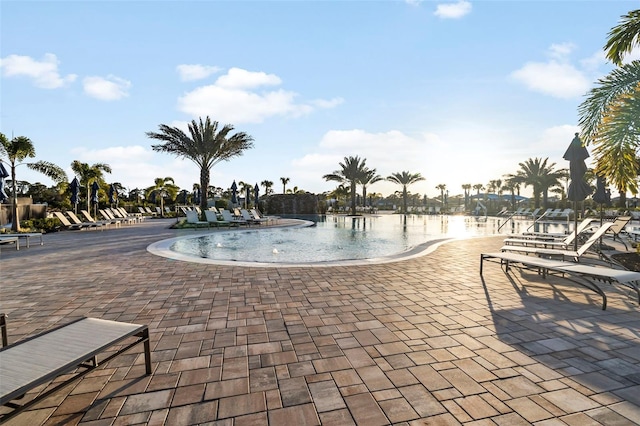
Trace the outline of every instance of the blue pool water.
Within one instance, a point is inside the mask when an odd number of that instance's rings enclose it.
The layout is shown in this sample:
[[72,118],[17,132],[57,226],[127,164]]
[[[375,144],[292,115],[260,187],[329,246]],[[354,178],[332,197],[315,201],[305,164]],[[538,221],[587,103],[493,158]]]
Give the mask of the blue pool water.
[[[150,246],[149,251],[155,254],[182,260],[210,263],[248,262],[257,265],[310,264],[352,261],[372,261],[391,260],[419,253],[435,242],[445,239],[495,235],[504,219],[489,218],[485,221],[466,216],[416,216],[388,215],[352,217],[350,216],[320,216],[320,220],[312,225],[278,228],[254,227],[213,232],[202,235],[166,240]],[[499,233],[523,232],[531,221],[508,223]],[[549,230],[553,232],[564,231],[561,224]]]

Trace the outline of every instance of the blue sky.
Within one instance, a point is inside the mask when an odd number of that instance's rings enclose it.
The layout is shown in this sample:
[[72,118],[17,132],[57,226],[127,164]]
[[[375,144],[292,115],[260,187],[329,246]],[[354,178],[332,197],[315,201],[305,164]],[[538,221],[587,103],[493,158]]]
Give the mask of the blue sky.
[[[593,84],[612,69],[601,51],[609,31],[626,12],[639,8],[636,1],[141,1],[45,1],[0,1],[0,131],[9,136],[27,136],[35,143],[37,159],[51,161],[66,169],[71,177],[70,162],[108,163],[113,169],[106,182],[119,182],[129,189],[149,187],[157,177],[172,177],[181,188],[190,189],[199,179],[195,164],[150,150],[154,142],[144,135],[162,123],[182,127],[192,119],[203,115],[253,135],[255,147],[242,156],[213,167],[211,185],[228,188],[233,180],[253,183],[271,180],[277,193],[282,191],[281,177],[291,178],[288,186],[315,192],[331,191],[337,185],[321,178],[337,169],[345,156],[360,156],[383,177],[403,170],[421,173],[426,179],[409,190],[435,197],[437,184],[446,184],[451,194],[462,193],[461,184],[484,184],[518,170],[518,163],[534,157],[548,158],[559,167],[568,167],[562,156],[577,129],[578,107]],[[21,166],[17,179],[52,184],[47,178]],[[386,195],[400,188],[383,181],[368,189]]]

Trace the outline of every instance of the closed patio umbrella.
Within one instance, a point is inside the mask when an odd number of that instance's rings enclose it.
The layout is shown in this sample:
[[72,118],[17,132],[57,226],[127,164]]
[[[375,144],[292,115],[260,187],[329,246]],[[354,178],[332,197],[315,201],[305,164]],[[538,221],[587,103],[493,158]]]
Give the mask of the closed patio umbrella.
[[199,188],[196,188],[194,192],[194,204],[199,206],[200,202],[201,193]]
[[246,189],[245,208],[248,209],[250,204],[251,198],[251,187],[247,186]]
[[96,216],[97,208],[99,201],[98,195],[99,185],[96,180],[92,183],[91,190],[91,194],[90,198],[91,202],[94,207],[94,217]]
[[231,187],[231,202],[234,207],[237,203],[237,185],[235,181],[236,180],[234,180]]
[[602,226],[603,220],[603,205],[611,206],[611,200],[610,191],[606,189],[606,179],[600,176],[597,176],[596,190],[592,197],[593,201],[600,204],[600,221]]
[[74,205],[74,213],[77,213],[77,205],[79,202],[79,196],[80,184],[77,178],[74,177],[74,178],[70,184],[71,196],[70,200],[72,205]]
[[575,222],[574,231],[576,235],[574,239],[574,250],[577,250],[577,237],[578,213],[577,203],[583,200],[592,193],[591,187],[585,180],[585,175],[587,171],[587,167],[585,161],[589,156],[587,149],[583,145],[577,132],[571,142],[569,147],[563,156],[564,159],[569,161],[570,171],[570,184],[568,190],[568,199],[574,201],[574,208]]
[[117,202],[118,196],[117,191],[113,184],[111,184],[109,190],[108,194],[109,198],[109,203],[112,204],[117,204]]
[[254,191],[254,205],[256,209],[258,209],[259,193],[259,187],[257,183],[256,183],[253,189]]

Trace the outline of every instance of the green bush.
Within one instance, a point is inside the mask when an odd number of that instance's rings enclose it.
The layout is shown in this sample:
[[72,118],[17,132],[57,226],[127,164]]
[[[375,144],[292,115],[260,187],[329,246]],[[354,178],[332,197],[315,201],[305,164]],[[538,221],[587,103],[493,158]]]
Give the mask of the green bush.
[[21,221],[20,226],[21,228],[21,232],[42,232],[44,233],[57,231],[60,226],[60,224],[58,220],[54,218],[41,218],[39,219],[33,219]]

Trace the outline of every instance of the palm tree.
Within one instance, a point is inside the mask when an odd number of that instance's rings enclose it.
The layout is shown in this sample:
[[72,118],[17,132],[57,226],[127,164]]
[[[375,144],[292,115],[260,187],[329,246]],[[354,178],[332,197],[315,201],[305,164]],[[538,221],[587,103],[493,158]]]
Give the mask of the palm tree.
[[[234,128],[231,124],[225,125],[218,131],[218,121],[212,121],[208,115],[203,123],[202,119],[191,121],[188,126],[189,135],[185,134],[180,128],[159,124],[159,133],[151,132],[146,132],[147,137],[165,142],[159,145],[152,145],[153,151],[166,152],[190,160],[198,166],[200,171],[200,188],[209,188],[211,170],[214,165],[222,161],[227,161],[235,157],[242,155],[244,151],[253,147],[253,138],[244,132],[240,132],[230,135]],[[200,205],[203,212],[207,207],[207,196],[201,196]]]
[[363,200],[362,202],[363,206],[366,206],[367,186],[378,182],[384,179],[379,175],[377,173],[376,169],[366,170],[361,179],[360,183],[362,186],[362,196]]
[[628,189],[635,194],[638,190],[636,179],[639,171],[639,166],[635,159],[640,142],[640,60],[635,60],[627,64],[622,63],[623,56],[635,47],[640,45],[640,10],[635,10],[622,17],[621,23],[612,29],[605,47],[606,57],[619,67],[598,81],[596,86],[588,93],[587,98],[579,107],[580,125],[582,132],[582,138],[586,145],[594,144],[594,157],[596,161],[596,173],[604,177],[621,192],[621,204]]
[[531,186],[533,190],[534,200],[534,207],[540,207],[540,197],[543,196],[543,207],[547,208],[548,189],[559,184],[564,172],[561,170],[555,170],[556,163],[548,164],[548,158],[543,159],[539,158],[534,159],[529,159],[519,165],[521,169],[517,173],[519,180],[526,186]]
[[468,207],[471,187],[473,186],[470,184],[464,184],[463,183],[462,188],[464,191],[464,201],[465,211]]
[[444,193],[446,189],[446,184],[438,184],[436,187],[436,189],[440,190],[441,194],[441,200],[442,206],[443,212],[445,208],[445,204]]
[[287,193],[286,192],[286,184],[291,180],[287,177],[280,177],[280,181],[282,182],[283,186],[283,194]]
[[[328,194],[329,197],[336,199],[336,204],[339,204],[340,200],[344,198],[345,201],[349,194],[349,190],[344,185],[340,184],[333,191]],[[345,203],[346,205],[346,200]]]
[[57,183],[68,180],[66,174],[62,168],[50,162],[42,161],[31,163],[22,163],[27,158],[35,158],[35,148],[32,141],[28,138],[21,135],[10,140],[2,133],[0,133],[0,162],[4,157],[10,166],[11,179],[13,183],[12,188],[12,231],[16,232],[20,232],[20,225],[18,215],[17,200],[16,167],[22,164],[26,164],[28,168],[41,173],[49,177]]
[[407,200],[408,196],[407,187],[412,184],[426,179],[419,173],[411,173],[407,171],[393,173],[385,179],[402,186],[403,209],[403,213],[407,215]]
[[268,180],[264,180],[259,184],[264,187],[265,191],[265,195],[267,195],[267,196],[271,194],[273,185],[273,182]]
[[[153,196],[160,198],[160,203],[161,215],[164,216],[164,199],[167,198],[174,200],[179,192],[180,188],[174,184],[174,179],[171,177],[167,177],[163,178],[156,178],[154,181],[154,185],[147,188],[146,191],[146,198],[149,199],[153,198]],[[201,197],[201,199],[206,197]]]
[[367,169],[365,164],[367,159],[361,159],[357,156],[355,157],[344,157],[344,162],[339,163],[341,169],[329,174],[324,175],[323,178],[328,181],[336,181],[345,184],[349,184],[351,197],[351,214],[356,216],[356,189],[357,185],[362,179]]
[[91,183],[96,180],[102,186],[105,182],[103,173],[111,173],[112,171],[111,167],[107,164],[103,163],[98,163],[91,165],[75,160],[71,164],[71,168],[82,186],[86,188],[87,195],[86,198],[87,211],[90,211],[90,197]]

